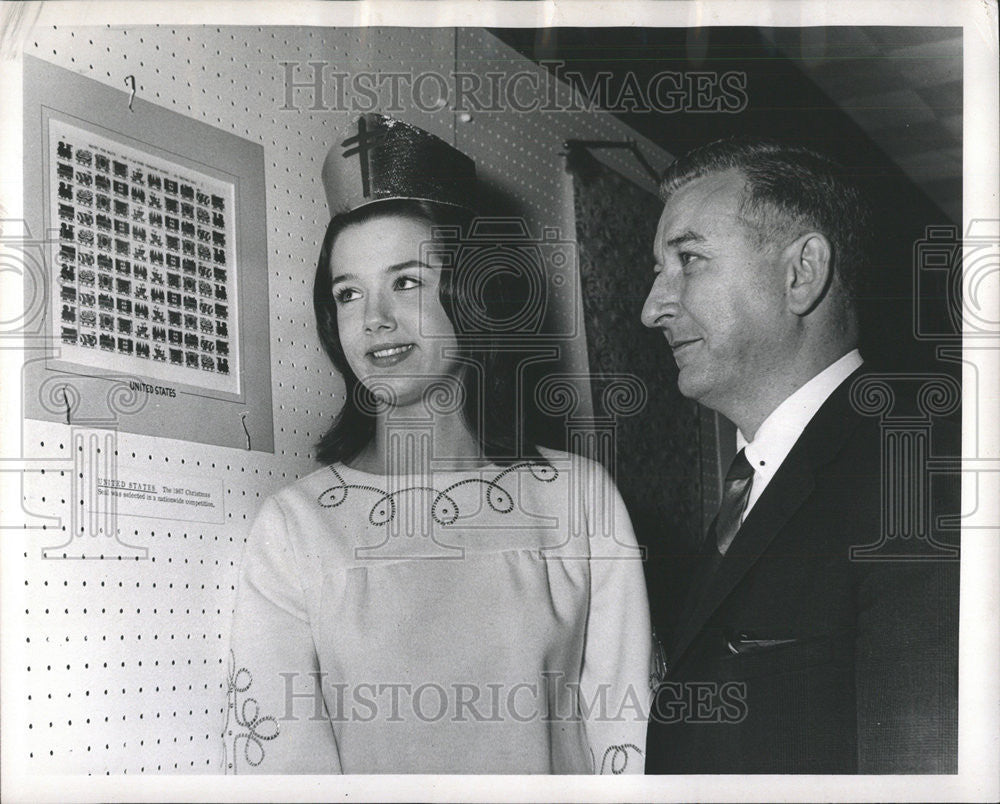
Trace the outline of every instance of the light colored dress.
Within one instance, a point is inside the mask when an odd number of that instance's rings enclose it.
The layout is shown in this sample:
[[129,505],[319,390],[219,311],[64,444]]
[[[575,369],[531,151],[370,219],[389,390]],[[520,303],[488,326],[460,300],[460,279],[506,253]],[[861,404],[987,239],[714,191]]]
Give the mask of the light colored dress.
[[650,621],[641,558],[625,508],[607,473],[591,460],[545,450],[545,460],[399,478],[389,487],[385,478],[337,464],[313,472],[265,501],[248,538],[241,570],[232,634],[224,742],[227,773],[641,773],[650,691]]

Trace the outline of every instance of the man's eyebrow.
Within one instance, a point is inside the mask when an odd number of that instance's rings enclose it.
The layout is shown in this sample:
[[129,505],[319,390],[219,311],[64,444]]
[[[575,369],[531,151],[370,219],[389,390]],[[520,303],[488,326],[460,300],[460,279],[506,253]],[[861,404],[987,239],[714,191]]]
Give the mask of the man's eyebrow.
[[[419,260],[414,259],[395,264],[385,268],[387,272],[392,273],[411,268],[431,268],[431,266]],[[358,278],[355,274],[343,273],[332,278],[331,285],[335,285],[340,282],[355,280]]]
[[705,242],[705,237],[689,229],[667,241],[667,247],[675,247],[693,242]]

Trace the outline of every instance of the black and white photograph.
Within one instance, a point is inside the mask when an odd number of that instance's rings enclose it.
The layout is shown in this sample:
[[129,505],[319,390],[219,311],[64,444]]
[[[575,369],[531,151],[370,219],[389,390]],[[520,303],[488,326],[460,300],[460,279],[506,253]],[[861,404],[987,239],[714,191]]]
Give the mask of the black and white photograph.
[[997,4],[993,2],[522,2],[15,2],[0,7],[0,161],[0,447],[1,781],[4,801],[765,801],[991,801],[1000,797],[1000,453],[996,413],[1000,366],[1000,119]]

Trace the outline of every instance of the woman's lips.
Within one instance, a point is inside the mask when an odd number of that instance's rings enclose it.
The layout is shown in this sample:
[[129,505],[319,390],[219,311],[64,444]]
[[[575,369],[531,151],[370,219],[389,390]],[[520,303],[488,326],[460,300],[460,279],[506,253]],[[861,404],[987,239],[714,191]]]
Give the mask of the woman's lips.
[[406,359],[411,353],[414,348],[414,343],[389,346],[385,346],[374,349],[366,353],[366,359],[373,365],[377,367],[386,367],[395,365]]

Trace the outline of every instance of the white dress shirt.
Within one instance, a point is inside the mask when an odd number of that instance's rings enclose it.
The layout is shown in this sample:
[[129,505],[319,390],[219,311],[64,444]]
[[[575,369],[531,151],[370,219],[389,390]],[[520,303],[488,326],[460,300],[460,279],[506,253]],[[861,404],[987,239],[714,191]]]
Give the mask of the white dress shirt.
[[737,431],[737,449],[745,449],[745,454],[754,471],[750,495],[742,516],[741,523],[760,497],[786,457],[814,415],[838,386],[864,362],[856,349],[840,358],[814,377],[788,397],[764,420],[751,443],[747,442],[742,433]]

